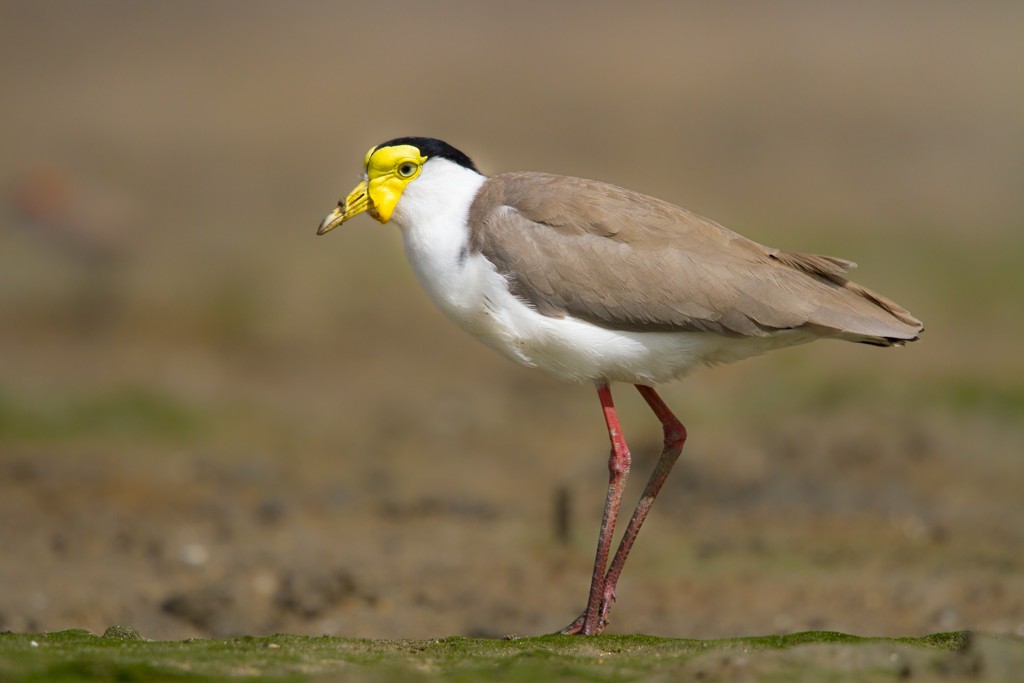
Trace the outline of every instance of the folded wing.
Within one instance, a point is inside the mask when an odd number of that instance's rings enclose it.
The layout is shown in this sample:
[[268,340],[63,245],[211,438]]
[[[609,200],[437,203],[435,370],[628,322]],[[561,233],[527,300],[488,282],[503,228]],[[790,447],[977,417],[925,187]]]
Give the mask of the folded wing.
[[846,279],[845,274],[854,264],[843,259],[770,249],[672,204],[611,185],[583,179],[534,173],[515,173],[490,177],[470,209],[471,243],[509,279],[513,292],[546,316],[572,316],[606,328],[639,331],[704,331],[733,336],[767,336],[781,330],[800,328],[818,334],[883,345],[901,344],[916,339],[922,324],[896,303]]

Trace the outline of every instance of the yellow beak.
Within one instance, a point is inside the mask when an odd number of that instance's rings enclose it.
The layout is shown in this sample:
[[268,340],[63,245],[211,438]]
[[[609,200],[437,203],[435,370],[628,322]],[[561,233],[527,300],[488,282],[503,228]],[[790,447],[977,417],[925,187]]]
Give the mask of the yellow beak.
[[353,217],[367,210],[370,205],[368,193],[368,185],[366,181],[362,181],[357,186],[333,211],[324,218],[317,231],[317,235],[323,235],[337,227]]

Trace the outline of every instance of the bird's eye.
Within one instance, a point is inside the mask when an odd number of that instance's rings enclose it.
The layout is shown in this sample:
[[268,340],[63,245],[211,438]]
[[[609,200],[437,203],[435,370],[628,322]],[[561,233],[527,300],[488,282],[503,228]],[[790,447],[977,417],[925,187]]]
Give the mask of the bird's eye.
[[417,168],[415,164],[411,162],[404,162],[398,166],[398,173],[401,177],[405,178],[409,178],[415,174]]

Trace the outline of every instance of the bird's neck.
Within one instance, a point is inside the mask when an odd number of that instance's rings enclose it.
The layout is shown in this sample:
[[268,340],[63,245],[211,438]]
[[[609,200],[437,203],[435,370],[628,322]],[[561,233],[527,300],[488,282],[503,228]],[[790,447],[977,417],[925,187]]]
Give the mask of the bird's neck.
[[465,291],[467,274],[465,267],[468,254],[470,233],[467,224],[470,206],[486,178],[478,173],[455,164],[446,164],[421,177],[407,187],[392,219],[402,230],[406,254],[421,284],[439,307],[451,314],[469,304],[463,299],[469,294]]

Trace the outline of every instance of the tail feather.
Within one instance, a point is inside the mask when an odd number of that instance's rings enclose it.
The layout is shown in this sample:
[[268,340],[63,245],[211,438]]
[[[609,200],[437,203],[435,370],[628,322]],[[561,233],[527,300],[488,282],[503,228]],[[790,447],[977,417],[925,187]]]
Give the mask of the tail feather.
[[900,346],[912,341],[916,341],[923,330],[923,324],[906,309],[890,299],[847,279],[844,273],[857,266],[853,262],[834,257],[777,250],[771,257],[790,267],[803,272],[830,286],[838,296],[824,304],[811,324],[827,334],[851,341],[881,346]]

